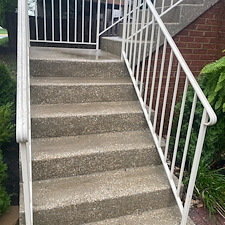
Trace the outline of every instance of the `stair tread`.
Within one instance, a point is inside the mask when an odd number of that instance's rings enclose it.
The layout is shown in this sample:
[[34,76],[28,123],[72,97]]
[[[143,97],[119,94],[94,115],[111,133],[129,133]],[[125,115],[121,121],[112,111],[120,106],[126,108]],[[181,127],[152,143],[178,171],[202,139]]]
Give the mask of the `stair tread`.
[[120,198],[126,196],[137,196],[138,194],[145,193],[159,192],[163,190],[168,190],[170,187],[162,166],[158,166],[154,167],[144,167],[104,172],[88,175],[68,177],[69,178],[54,179],[43,181],[37,181],[33,182],[33,188],[34,210],[41,210],[50,209],[72,205],[94,202],[103,201],[110,199]]
[[118,132],[98,134],[84,135],[73,136],[50,138],[37,138],[32,140],[32,152],[33,160],[42,160],[46,159],[48,160],[63,157],[70,157],[78,155],[83,155],[97,153],[134,149],[154,148],[154,144],[152,138],[149,133],[149,131],[130,131],[128,132]]
[[30,50],[30,59],[33,60],[51,60],[58,61],[62,60],[67,61],[91,61],[95,62],[99,61],[102,62],[106,62],[121,61],[121,59],[117,56],[107,52],[101,50],[89,49],[84,49],[64,48],[43,47],[31,47]]
[[[122,37],[118,36],[112,36],[110,37],[102,37],[102,39],[110,40],[113,41],[118,42],[122,42],[123,38],[122,40]],[[137,40],[137,43],[140,43],[140,40]],[[149,40],[146,42],[150,44],[150,40]],[[142,44],[144,45],[144,43],[142,40],[141,43]]]
[[[171,207],[164,208],[153,210],[152,210],[142,213],[138,213],[130,215],[118,217],[119,218],[114,218],[96,222],[88,223],[84,225],[180,225],[181,219],[181,217],[178,206],[173,206]],[[192,219],[188,219],[187,225],[194,225],[193,221],[190,220]]]
[[31,79],[31,85],[42,85],[47,86],[51,85],[64,86],[80,86],[85,85],[83,86],[92,85],[121,85],[126,84],[124,85],[131,84],[132,84],[131,80],[129,77],[113,78],[107,78],[87,77],[34,77],[32,78]]
[[140,103],[137,101],[126,101],[122,102],[103,102],[85,103],[63,104],[38,105],[32,105],[31,108],[31,117],[34,118],[39,118],[58,117],[79,116],[104,115],[120,114],[127,113],[142,113],[141,106],[140,108]]

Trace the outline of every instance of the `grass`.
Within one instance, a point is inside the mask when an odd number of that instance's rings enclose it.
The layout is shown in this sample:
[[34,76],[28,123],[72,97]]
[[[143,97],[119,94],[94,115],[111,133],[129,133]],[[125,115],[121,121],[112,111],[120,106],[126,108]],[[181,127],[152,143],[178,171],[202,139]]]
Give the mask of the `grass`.
[[4,29],[0,29],[0,35],[3,34],[8,34],[7,30],[3,28]]
[[1,38],[0,41],[0,47],[8,47],[8,37],[4,37],[6,38]]

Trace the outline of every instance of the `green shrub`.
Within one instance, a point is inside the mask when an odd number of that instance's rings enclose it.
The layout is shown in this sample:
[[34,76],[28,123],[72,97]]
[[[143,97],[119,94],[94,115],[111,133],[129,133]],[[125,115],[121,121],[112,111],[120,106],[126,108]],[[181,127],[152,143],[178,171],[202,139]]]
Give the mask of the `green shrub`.
[[[225,154],[225,56],[219,60],[206,66],[203,69],[199,77],[199,84],[216,113],[218,120],[216,124],[207,128],[199,169],[195,186],[195,193],[204,203],[212,215],[217,211],[225,216],[225,175],[223,175],[224,167],[216,171],[215,167],[220,161],[224,160]],[[190,173],[191,167],[193,160],[200,125],[202,116],[203,108],[199,100],[197,103],[188,152],[186,167],[187,172]],[[186,135],[189,124],[189,119],[193,100],[194,92],[192,88],[188,88],[187,97],[185,106],[185,110],[181,132],[180,140],[178,148],[177,163],[178,167],[180,164],[182,159],[183,151],[186,139]],[[174,147],[175,134],[175,130],[174,128],[170,143],[172,148]],[[176,106],[176,115],[179,115],[179,110],[181,105],[180,101]],[[174,126],[175,128],[179,117],[176,117]]]
[[6,172],[7,168],[6,164],[3,163],[2,154],[1,150],[0,152],[0,215],[4,214],[8,209],[10,205],[10,198],[4,187],[4,182],[7,176],[6,177]]
[[[12,79],[8,70],[4,64],[0,63],[0,149],[2,148],[5,143],[10,142],[11,142],[13,137],[14,137],[15,131],[14,121],[15,113],[15,98],[16,86],[16,82]],[[7,211],[10,205],[10,198],[4,187],[4,182],[7,176],[6,173],[7,167],[3,160],[1,149],[0,151],[0,215],[1,215]]]
[[16,82],[10,75],[10,73],[6,66],[2,63],[0,61],[0,106],[5,105],[10,102],[15,102],[16,86]]
[[14,116],[14,112],[12,108],[12,103],[8,103],[8,104],[1,106],[0,107],[0,147],[5,143],[11,141],[14,136],[15,131],[15,127],[13,123]]
[[7,12],[15,12],[15,10],[17,7],[17,0],[0,0],[0,22],[1,26],[5,27],[6,29],[7,27],[6,28],[5,14]]

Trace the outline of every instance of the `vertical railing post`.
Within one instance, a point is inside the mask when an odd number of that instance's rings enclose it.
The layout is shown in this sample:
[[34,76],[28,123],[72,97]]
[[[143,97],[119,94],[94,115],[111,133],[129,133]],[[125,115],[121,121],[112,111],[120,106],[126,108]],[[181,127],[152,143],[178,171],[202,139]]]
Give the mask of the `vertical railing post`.
[[125,50],[125,41],[127,26],[127,21],[128,5],[128,0],[124,0],[124,14],[123,27],[122,40],[121,56],[121,60],[123,59],[123,55],[122,52],[126,51]]
[[198,137],[196,146],[194,158],[191,171],[188,188],[187,191],[185,203],[183,212],[182,214],[182,218],[181,225],[186,225],[188,217],[189,210],[194,188],[198,170],[201,154],[204,142],[206,131],[207,127],[208,117],[206,110],[207,109],[204,109],[200,126]]
[[96,50],[99,50],[99,42],[100,34],[99,36],[100,30],[100,10],[101,0],[98,0],[97,11],[97,23],[96,38]]
[[28,8],[28,4],[27,0],[18,0],[18,33],[17,56],[17,92],[16,127],[16,138],[20,148],[21,161],[22,169],[23,191],[24,199],[25,221],[26,225],[33,225],[33,220],[32,187],[32,180],[31,157],[31,132],[30,109],[30,88],[29,65],[29,54],[30,36],[29,25]]

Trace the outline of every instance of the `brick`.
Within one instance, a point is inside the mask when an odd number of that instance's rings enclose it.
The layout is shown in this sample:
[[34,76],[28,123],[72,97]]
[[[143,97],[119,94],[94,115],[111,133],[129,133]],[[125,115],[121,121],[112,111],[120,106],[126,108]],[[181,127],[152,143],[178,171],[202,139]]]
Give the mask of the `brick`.
[[206,54],[207,53],[207,49],[202,48],[200,49],[195,49],[194,48],[193,53],[196,54],[202,55],[200,54]]
[[206,25],[204,24],[205,25],[202,24],[198,24],[197,26],[197,30],[208,31],[212,31],[212,28],[214,27]]
[[217,38],[218,36],[218,32],[216,31],[212,32],[204,32],[204,35],[202,35],[206,37],[210,37]]
[[210,39],[209,38],[195,37],[194,40],[194,42],[201,43],[209,43],[210,41]]
[[203,46],[203,49],[216,49],[216,44],[203,44],[202,48]]
[[183,37],[183,36],[179,38],[179,41],[182,42],[194,42],[195,38],[194,40],[194,37],[187,37],[189,36],[185,37]]
[[204,18],[199,17],[196,22],[199,24],[207,24],[207,20],[208,19]]
[[199,49],[200,48],[201,49],[202,47],[202,43],[198,42],[193,42],[195,43],[187,43],[187,48],[194,48],[197,49],[195,48]]
[[200,31],[189,31],[189,35],[191,36],[202,37],[204,36],[204,32]]
[[196,61],[192,61],[190,65],[193,66],[199,66],[203,64],[204,63],[200,60],[194,60]]

